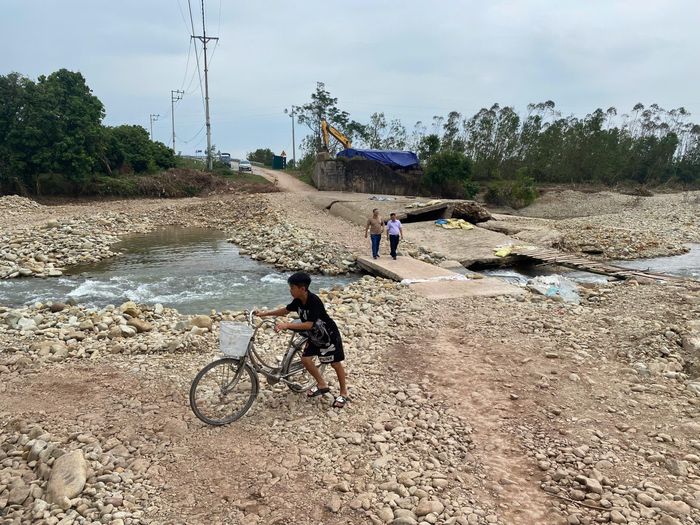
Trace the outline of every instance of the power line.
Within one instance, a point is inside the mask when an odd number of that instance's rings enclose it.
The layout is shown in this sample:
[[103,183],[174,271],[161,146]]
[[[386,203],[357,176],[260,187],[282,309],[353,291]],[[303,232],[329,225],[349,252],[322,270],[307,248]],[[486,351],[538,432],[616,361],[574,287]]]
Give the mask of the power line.
[[186,65],[185,72],[183,78],[182,85],[180,90],[184,90],[185,83],[187,79],[187,74],[189,69],[189,65],[192,47],[192,40],[190,39],[188,50]]
[[188,144],[197,138],[205,128],[205,125],[202,125],[198,131],[197,130],[196,134],[189,139],[182,141],[187,144]]
[[[194,44],[195,54],[197,66],[197,70],[199,77],[200,90],[202,97],[203,106],[205,106],[204,93],[202,86],[202,81],[200,64],[199,59],[199,54],[197,50],[197,45],[196,40],[193,40]],[[191,0],[188,0],[189,15],[190,19],[191,27],[191,39],[194,38],[195,31],[193,18],[191,4]]]

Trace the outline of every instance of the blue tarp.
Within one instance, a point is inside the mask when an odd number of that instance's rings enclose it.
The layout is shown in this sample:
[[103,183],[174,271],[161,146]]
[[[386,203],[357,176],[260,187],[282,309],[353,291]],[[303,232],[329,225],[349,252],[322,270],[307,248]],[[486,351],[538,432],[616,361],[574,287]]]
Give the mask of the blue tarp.
[[343,150],[337,154],[337,157],[344,157],[348,158],[359,157],[379,162],[393,168],[408,168],[418,166],[419,162],[417,155],[413,152],[407,151],[381,150],[357,149],[350,148]]

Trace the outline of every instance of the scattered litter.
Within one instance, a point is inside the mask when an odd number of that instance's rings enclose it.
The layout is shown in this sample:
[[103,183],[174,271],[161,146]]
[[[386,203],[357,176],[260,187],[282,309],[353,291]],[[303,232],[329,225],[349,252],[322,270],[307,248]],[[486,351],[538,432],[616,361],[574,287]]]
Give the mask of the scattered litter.
[[505,257],[511,254],[515,250],[519,251],[528,250],[532,250],[536,248],[535,246],[521,245],[517,245],[509,244],[505,245],[499,246],[494,249],[494,255],[500,257]]
[[513,247],[512,245],[508,245],[495,249],[494,254],[498,257],[505,257],[511,254]]
[[435,226],[440,226],[446,229],[460,229],[469,230],[473,229],[473,225],[467,221],[463,219],[439,219],[435,221]]
[[470,279],[466,276],[461,274],[456,274],[452,275],[449,275],[432,277],[430,278],[404,279],[399,283],[406,286],[412,284],[428,282],[447,281],[467,281]]
[[416,202],[405,206],[406,209],[413,208],[420,208],[434,205],[441,204],[442,200],[437,199],[439,200],[432,200],[425,202]]
[[369,197],[369,200],[380,201],[391,201],[395,200],[395,197],[381,196],[376,196],[374,195]]
[[538,276],[528,281],[527,288],[531,290],[547,297],[559,297],[566,302],[576,304],[580,304],[580,297],[578,293],[576,284],[570,280],[560,275],[550,275],[548,276]]

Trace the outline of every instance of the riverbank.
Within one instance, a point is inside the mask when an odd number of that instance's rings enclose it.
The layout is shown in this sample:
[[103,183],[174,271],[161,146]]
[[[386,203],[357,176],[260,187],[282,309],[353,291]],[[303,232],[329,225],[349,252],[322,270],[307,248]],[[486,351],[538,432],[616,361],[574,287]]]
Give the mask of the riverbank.
[[[311,401],[280,386],[261,383],[261,394],[249,417],[222,429],[205,427],[190,412],[186,393],[197,370],[216,355],[218,324],[225,318],[241,318],[238,311],[192,317],[158,305],[125,304],[99,309],[48,303],[0,311],[0,522],[146,524],[172,523],[299,524],[576,524],[606,522],[646,525],[684,525],[700,521],[700,290],[691,284],[642,284],[633,280],[583,288],[581,305],[562,303],[537,295],[431,301],[395,283],[367,277],[321,296],[344,334],[351,401],[343,411],[330,409],[330,397]],[[300,235],[324,255],[305,261],[301,252],[288,260],[341,269],[337,264],[367,250],[361,228],[317,208],[304,196],[277,194],[244,199],[224,197],[175,201],[119,201],[91,206],[37,207],[24,201],[11,226],[1,226],[0,235],[17,235],[12,251],[28,258],[38,250],[27,230],[52,219],[94,238],[96,246],[112,247],[111,236],[168,225],[219,227],[265,261],[287,236]],[[54,493],[48,485],[54,470],[66,468],[85,481],[76,495]],[[587,241],[617,223],[613,214],[606,214],[599,230],[581,229]],[[649,214],[660,236],[668,224],[659,211]],[[46,250],[75,238],[63,230]],[[251,235],[257,226],[273,234]],[[72,452],[70,466],[57,462]],[[685,211],[673,225],[682,230]],[[598,225],[596,217],[575,219]]]

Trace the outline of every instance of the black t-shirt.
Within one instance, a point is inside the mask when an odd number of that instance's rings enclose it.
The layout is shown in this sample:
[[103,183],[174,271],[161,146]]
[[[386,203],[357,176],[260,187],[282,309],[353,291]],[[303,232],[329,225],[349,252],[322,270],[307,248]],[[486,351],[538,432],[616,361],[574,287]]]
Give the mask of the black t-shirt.
[[323,322],[329,335],[333,338],[339,334],[338,327],[331,317],[326,312],[324,304],[316,294],[309,292],[306,304],[303,304],[300,299],[295,299],[285,308],[290,312],[298,312],[301,322],[310,322],[315,323],[318,319]]

